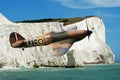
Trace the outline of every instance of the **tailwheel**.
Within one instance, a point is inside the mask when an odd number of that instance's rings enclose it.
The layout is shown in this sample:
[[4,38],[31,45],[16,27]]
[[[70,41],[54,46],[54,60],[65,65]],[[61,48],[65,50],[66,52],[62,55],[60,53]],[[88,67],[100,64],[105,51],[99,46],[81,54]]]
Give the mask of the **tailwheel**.
[[24,47],[22,47],[22,51],[24,51]]

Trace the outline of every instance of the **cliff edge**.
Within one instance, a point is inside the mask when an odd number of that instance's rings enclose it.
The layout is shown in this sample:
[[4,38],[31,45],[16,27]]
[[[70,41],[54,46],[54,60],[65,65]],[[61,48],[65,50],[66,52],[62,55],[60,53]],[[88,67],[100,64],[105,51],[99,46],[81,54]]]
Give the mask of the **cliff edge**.
[[[51,22],[33,23],[14,23],[10,21],[1,14],[0,15],[0,56],[0,67],[10,67],[14,68],[19,67],[31,67],[50,66],[65,66],[69,67],[76,66],[82,66],[85,64],[93,64],[108,63],[106,64],[114,63],[114,55],[111,50],[109,46],[105,43],[105,27],[102,20],[98,17],[93,17],[87,18],[79,22],[78,22],[64,26],[62,22]],[[87,22],[89,29],[93,31],[93,33],[90,37],[90,39],[86,38],[73,44],[73,45],[70,49],[65,55],[60,57],[56,57],[51,55],[51,48],[48,46],[41,46],[29,48],[26,48],[24,52],[20,49],[16,49],[11,47],[9,41],[9,36],[11,32],[17,32],[24,36],[22,37],[29,38],[37,36],[41,36],[40,35],[49,31],[53,31],[58,32],[71,29],[71,28],[80,30],[85,29],[86,31],[87,27],[86,22]]]

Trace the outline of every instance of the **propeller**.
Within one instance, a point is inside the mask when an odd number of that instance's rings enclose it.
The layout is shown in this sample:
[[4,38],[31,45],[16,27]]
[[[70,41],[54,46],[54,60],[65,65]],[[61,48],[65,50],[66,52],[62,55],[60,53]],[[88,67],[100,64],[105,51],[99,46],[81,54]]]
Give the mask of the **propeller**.
[[93,32],[89,30],[87,20],[86,22],[87,30],[88,40],[90,40],[90,37],[92,33]]

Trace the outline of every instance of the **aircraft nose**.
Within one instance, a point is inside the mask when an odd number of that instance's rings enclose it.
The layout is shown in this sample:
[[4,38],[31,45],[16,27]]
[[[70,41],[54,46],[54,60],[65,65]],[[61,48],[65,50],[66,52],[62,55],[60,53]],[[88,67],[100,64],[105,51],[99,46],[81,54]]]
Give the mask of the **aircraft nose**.
[[93,32],[89,30],[87,31],[87,35],[91,35]]

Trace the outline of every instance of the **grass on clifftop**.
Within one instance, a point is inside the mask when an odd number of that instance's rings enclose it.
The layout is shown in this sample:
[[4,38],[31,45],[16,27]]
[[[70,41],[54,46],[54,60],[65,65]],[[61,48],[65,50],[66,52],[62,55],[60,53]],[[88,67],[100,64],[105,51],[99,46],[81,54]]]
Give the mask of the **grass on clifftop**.
[[51,18],[43,19],[31,20],[17,21],[18,24],[20,22],[25,23],[34,23],[47,22],[63,22],[64,24],[65,25],[66,25],[78,22],[90,17],[96,17],[94,16],[85,16],[87,17],[82,17],[68,18],[57,18],[55,19]]

